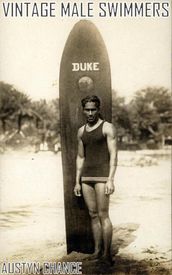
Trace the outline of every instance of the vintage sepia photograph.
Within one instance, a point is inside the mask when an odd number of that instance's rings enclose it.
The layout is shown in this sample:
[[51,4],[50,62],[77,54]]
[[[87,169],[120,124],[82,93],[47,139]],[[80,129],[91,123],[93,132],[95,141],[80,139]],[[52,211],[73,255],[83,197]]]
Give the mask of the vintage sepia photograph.
[[158,275],[170,275],[172,266],[171,227],[171,162],[172,128],[171,59],[171,18],[170,9],[171,1],[97,1],[85,0],[77,1],[9,1],[3,0],[0,5],[0,130],[0,274],[57,274]]

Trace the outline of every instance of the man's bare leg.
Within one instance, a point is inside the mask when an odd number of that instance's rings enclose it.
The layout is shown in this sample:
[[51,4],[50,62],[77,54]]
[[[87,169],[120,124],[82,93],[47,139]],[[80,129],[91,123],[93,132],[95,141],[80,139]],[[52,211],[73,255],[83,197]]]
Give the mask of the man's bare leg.
[[103,239],[104,249],[103,257],[105,261],[112,262],[111,253],[112,232],[112,224],[109,217],[109,196],[107,195],[105,195],[105,184],[103,183],[96,183],[95,185],[96,197],[98,212],[102,228]]
[[82,190],[85,202],[88,208],[90,217],[91,217],[91,221],[93,234],[94,242],[95,247],[94,252],[91,257],[91,259],[95,259],[100,257],[101,253],[102,243],[102,230],[100,220],[98,216],[96,199],[96,195],[94,187],[94,185],[90,184],[82,183]]

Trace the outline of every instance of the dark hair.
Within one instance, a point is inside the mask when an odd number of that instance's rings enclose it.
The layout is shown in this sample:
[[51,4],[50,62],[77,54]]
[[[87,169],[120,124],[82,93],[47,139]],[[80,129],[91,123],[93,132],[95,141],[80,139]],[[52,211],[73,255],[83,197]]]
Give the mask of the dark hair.
[[84,98],[81,100],[82,106],[84,108],[86,104],[86,103],[90,102],[94,102],[96,107],[99,108],[100,106],[100,99],[95,95],[90,95],[92,96],[88,96]]

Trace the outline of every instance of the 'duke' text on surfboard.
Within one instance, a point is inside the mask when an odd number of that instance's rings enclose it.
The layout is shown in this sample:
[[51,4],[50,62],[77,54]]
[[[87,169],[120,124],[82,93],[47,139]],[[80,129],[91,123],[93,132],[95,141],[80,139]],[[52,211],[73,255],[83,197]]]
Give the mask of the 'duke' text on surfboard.
[[99,71],[99,63],[97,62],[86,62],[82,63],[72,63],[72,71]]

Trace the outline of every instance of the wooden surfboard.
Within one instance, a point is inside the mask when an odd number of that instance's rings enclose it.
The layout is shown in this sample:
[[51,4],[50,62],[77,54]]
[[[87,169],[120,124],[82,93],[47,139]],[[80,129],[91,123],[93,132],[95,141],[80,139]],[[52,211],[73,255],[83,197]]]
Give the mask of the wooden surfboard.
[[60,91],[60,113],[61,135],[62,160],[63,170],[64,192],[65,214],[67,248],[67,252],[76,251],[86,253],[93,253],[93,241],[89,215],[82,197],[79,198],[75,197],[73,191],[75,183],[77,146],[77,132],[79,127],[85,123],[82,113],[81,99],[88,95],[97,95],[101,100],[101,113],[104,119],[111,122],[112,97],[111,94],[111,81],[109,60],[106,48],[102,38],[99,32],[93,23],[87,20],[80,20],[73,28],[68,37],[62,56],[60,70],[60,81],[59,85]]

